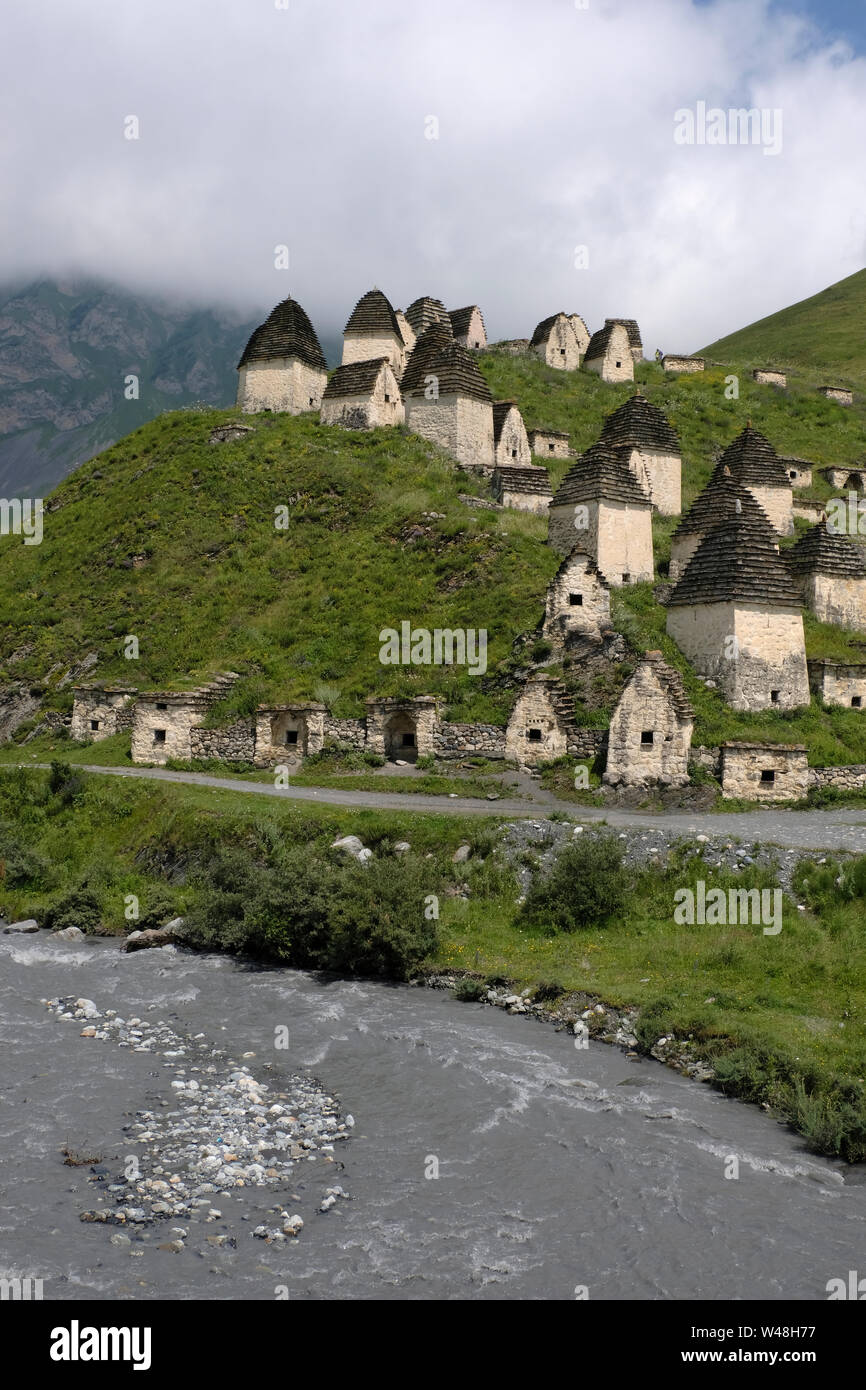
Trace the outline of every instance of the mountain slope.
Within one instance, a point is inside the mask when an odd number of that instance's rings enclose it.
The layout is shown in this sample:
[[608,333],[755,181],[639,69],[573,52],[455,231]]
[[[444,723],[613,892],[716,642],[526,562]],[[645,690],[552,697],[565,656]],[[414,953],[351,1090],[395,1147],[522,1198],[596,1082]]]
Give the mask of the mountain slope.
[[[61,284],[45,280],[12,290],[0,291],[0,495],[42,496],[71,469],[164,410],[196,402],[226,405],[235,397],[237,360],[253,325],[218,311],[185,308],[95,283]],[[125,379],[130,373],[139,377],[139,398],[132,401],[125,398]]]
[[797,366],[827,377],[827,385],[836,381],[866,385],[866,273],[864,269],[811,297],[756,322],[701,349],[701,353],[713,361],[758,366],[764,365]]

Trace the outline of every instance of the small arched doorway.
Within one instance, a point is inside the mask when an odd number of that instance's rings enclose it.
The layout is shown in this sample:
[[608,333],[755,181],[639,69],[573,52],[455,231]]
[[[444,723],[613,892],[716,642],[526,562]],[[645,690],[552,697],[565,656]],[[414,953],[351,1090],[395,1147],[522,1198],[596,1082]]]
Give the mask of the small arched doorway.
[[415,719],[409,714],[401,712],[391,716],[385,725],[385,755],[390,760],[401,759],[408,762],[415,762],[417,758],[417,728]]
[[289,759],[296,758],[301,759],[305,757],[307,752],[307,730],[304,718],[289,711],[282,711],[271,720],[271,743],[273,748],[285,749],[285,756]]

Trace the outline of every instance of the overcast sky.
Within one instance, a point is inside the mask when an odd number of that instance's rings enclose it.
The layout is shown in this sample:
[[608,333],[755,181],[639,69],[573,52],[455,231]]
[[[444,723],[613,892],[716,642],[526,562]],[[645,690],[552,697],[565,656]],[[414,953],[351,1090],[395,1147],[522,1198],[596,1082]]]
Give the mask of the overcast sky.
[[[537,320],[559,309],[581,313],[593,329],[607,316],[638,317],[647,350],[688,351],[832,283],[866,265],[866,37],[863,0],[506,0],[46,0],[6,7],[0,26],[5,63],[0,98],[0,280],[43,274],[96,274],[142,289],[259,312],[291,292],[324,334],[341,329],[357,297],[377,284],[399,308],[426,292],[454,307],[479,302],[492,338],[529,335]],[[674,140],[676,111],[752,106],[782,113],[782,152],[768,156],[760,145],[683,145]],[[274,269],[274,247],[289,246],[289,271]],[[124,138],[129,116],[139,120],[139,139]],[[575,247],[587,247],[588,267],[575,267]]]

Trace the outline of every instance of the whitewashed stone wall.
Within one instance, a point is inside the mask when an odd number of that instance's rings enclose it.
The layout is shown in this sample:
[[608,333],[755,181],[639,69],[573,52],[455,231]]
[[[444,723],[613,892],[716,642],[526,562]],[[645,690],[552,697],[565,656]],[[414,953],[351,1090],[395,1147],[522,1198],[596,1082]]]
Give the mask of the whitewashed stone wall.
[[583,358],[590,341],[591,336],[585,322],[579,314],[571,314],[567,316],[575,336],[581,358]]
[[753,376],[756,383],[769,385],[783,389],[787,387],[787,376],[784,372],[762,369],[757,369],[753,372]]
[[434,732],[439,722],[437,702],[433,697],[419,697],[411,700],[388,699],[382,700],[367,700],[366,705],[366,747],[368,751],[390,758],[401,758],[411,762],[418,757],[435,753]]
[[495,463],[499,466],[532,466],[532,456],[523,418],[517,406],[511,408],[505,418],[499,440],[495,447]]
[[838,575],[807,574],[792,576],[802,590],[805,604],[820,621],[866,632],[866,580]]
[[322,400],[320,419],[323,424],[340,426],[349,429],[371,429],[382,426],[396,426],[404,423],[405,412],[398,381],[389,363],[379,372],[373,390],[369,393]]
[[473,308],[470,318],[467,333],[456,337],[456,341],[469,350],[484,350],[487,345],[486,331],[480,311],[477,306]]
[[676,583],[681,577],[703,538],[702,533],[695,533],[672,538],[669,568],[669,578],[672,583]]
[[70,730],[70,737],[76,741],[97,742],[133,726],[135,690],[84,689],[80,688],[75,691]]
[[409,430],[437,444],[467,467],[492,470],[495,464],[492,403],[449,392],[434,400],[428,400],[422,396],[408,395],[405,400],[406,424]]
[[807,488],[812,486],[812,466],[796,464],[789,459],[782,458],[782,462],[791,484],[792,488]]
[[821,519],[823,512],[823,506],[819,503],[809,503],[796,499],[793,501],[792,514],[794,519],[803,519],[811,524],[815,524]]
[[667,618],[667,632],[702,677],[715,679],[727,702],[736,710],[756,711],[768,708],[789,709],[807,705],[810,699],[802,617],[799,609],[763,608],[757,605],[720,603],[669,607]]
[[615,325],[610,336],[608,348],[604,356],[593,360],[585,359],[584,364],[586,369],[599,375],[605,383],[615,383],[634,380],[634,359],[629,343],[627,330],[621,325]]
[[607,764],[603,779],[606,784],[631,786],[652,784],[683,785],[688,782],[688,762],[694,721],[680,720],[668,693],[649,664],[643,663],[636,668],[611,717],[608,741]]
[[342,364],[365,361],[380,357],[387,357],[393,369],[399,378],[402,374],[406,358],[406,347],[402,339],[392,332],[371,332],[361,334],[344,334],[342,360]]
[[809,663],[810,688],[828,705],[866,709],[866,665],[846,664],[816,661]]
[[549,432],[542,429],[536,429],[530,432],[528,439],[531,454],[548,459],[553,458],[569,458],[569,437],[564,434]]
[[544,494],[513,489],[504,489],[500,500],[503,507],[544,515],[547,516],[550,500],[550,493]]
[[[131,744],[132,762],[162,764],[171,759],[188,760],[192,758],[191,730],[202,723],[207,710],[207,702],[197,698],[185,699],[181,696],[152,700],[145,696],[140,696],[136,705]],[[164,738],[158,738],[158,731],[162,731]]]
[[650,507],[633,506],[622,502],[603,500],[580,504],[586,507],[587,530],[577,529],[574,521],[583,519],[572,504],[550,507],[549,542],[563,556],[570,554],[576,543],[583,545],[593,557],[607,580],[614,587],[651,580],[653,576],[652,514]]
[[[775,745],[722,745],[722,790],[725,798],[758,801],[800,800],[807,795],[809,779],[806,750]],[[766,775],[772,773],[772,780]]]
[[662,358],[662,366],[665,371],[680,374],[693,374],[705,371],[705,362],[702,358],[667,355]]
[[600,638],[602,630],[610,628],[610,593],[597,576],[589,571],[590,557],[579,552],[572,555],[566,568],[555,576],[547,590],[542,632],[546,639],[561,643],[573,632]]
[[516,700],[506,729],[505,750],[506,758],[522,765],[532,766],[552,761],[568,753],[568,732],[554,705],[544,680],[531,680]]
[[414,347],[416,342],[416,335],[411,325],[401,310],[396,310],[395,314],[405,345],[405,359],[408,360],[408,356]]
[[237,408],[246,413],[268,410],[296,414],[320,409],[328,373],[312,368],[295,358],[280,358],[258,362],[252,362],[239,369]]
[[576,370],[580,364],[580,349],[571,322],[564,316],[558,316],[553,324],[546,340],[535,347],[532,351],[550,367],[565,370]]
[[767,516],[777,534],[786,536],[794,533],[793,514],[793,488],[755,485],[748,483],[744,485]]
[[677,456],[654,454],[632,448],[628,461],[629,469],[649,497],[657,511],[662,515],[678,515],[681,511],[681,477],[682,469],[681,458]]
[[853,405],[853,392],[845,388],[833,387],[819,387],[819,392],[827,398],[845,406],[849,406]]
[[303,705],[266,708],[257,711],[255,730],[255,759],[257,766],[266,766],[302,758],[320,752],[324,745],[325,709]]

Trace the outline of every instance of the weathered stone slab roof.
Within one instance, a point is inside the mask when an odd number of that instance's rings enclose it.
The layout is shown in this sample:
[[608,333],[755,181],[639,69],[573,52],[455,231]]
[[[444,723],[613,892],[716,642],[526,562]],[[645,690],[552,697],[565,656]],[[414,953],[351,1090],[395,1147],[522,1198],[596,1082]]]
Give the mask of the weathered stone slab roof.
[[554,438],[569,440],[570,436],[569,432],[545,427],[538,427],[529,431],[529,438],[531,440],[537,437]]
[[660,409],[653,404],[640,392],[636,392],[606,418],[599,439],[613,447],[637,448],[645,451],[679,456],[681,451],[680,440],[674,428]]
[[757,520],[744,510],[727,516],[703,538],[668,600],[669,606],[741,601],[768,606],[799,607],[800,602],[785,564],[776,551],[774,533],[765,520]]
[[483,316],[478,306],[471,305],[447,312],[450,320],[454,337],[464,336],[468,333],[473,312],[477,309],[483,325]]
[[426,389],[424,379],[425,375],[433,375],[437,378],[439,395],[458,394],[492,403],[492,396],[487,383],[470,352],[451,337],[439,351],[422,352],[420,364],[415,361],[419,356],[417,345],[401,383],[402,395],[423,395]]
[[404,395],[408,390],[424,385],[424,378],[432,369],[431,365],[449,345],[454,340],[449,326],[439,323],[432,323],[417,339],[404,369],[401,381],[401,389]]
[[630,348],[643,351],[641,335],[637,321],[633,319],[613,318],[608,318],[604,321],[606,325],[613,325],[618,324],[624,327],[627,331]]
[[709,482],[680,521],[673,534],[673,538],[705,533],[721,520],[742,513],[753,524],[763,524],[775,538],[770,520],[747,488],[734,479],[727,465],[717,464]]
[[725,449],[719,461],[720,465],[727,465],[736,480],[747,485],[784,487],[790,489],[790,482],[782,462],[769,440],[749,423],[736,439]]
[[450,317],[442,301],[428,296],[423,296],[416,299],[405,311],[405,316],[418,338],[434,323],[441,323],[450,330],[452,326]]
[[661,651],[653,650],[645,653],[637,669],[644,665],[651,668],[662,687],[666,692],[679,719],[686,721],[694,719],[694,711],[687,694],[680,673],[665,662]]
[[866,577],[866,560],[860,547],[856,546],[846,535],[835,533],[829,529],[826,516],[804,533],[792,548],[785,553],[785,560],[793,574],[810,573],[861,579]]
[[547,468],[542,467],[528,466],[514,467],[501,465],[494,470],[492,486],[495,493],[500,494],[504,491],[508,491],[553,496]]
[[326,362],[319,341],[308,316],[301,306],[291,298],[287,298],[276,306],[265,321],[251,335],[239,361],[238,369],[251,362],[293,357],[316,369],[326,370]]
[[767,752],[808,752],[808,746],[801,744],[790,744],[767,742],[743,741],[728,740],[720,745],[722,750],[732,749],[755,750]]
[[538,346],[542,343],[547,341],[555,324],[558,319],[564,319],[570,329],[571,327],[567,317],[563,311],[560,311],[539,322],[534,331],[530,342],[530,346]]
[[384,365],[389,365],[389,360],[386,356],[362,361],[344,364],[337,368],[331,377],[324,391],[323,399],[331,399],[368,394],[374,390],[380,371]]
[[651,510],[653,505],[632,474],[620,453],[599,442],[593,445],[575,461],[563,479],[552,501],[552,507],[594,500],[619,501]]
[[390,332],[395,334],[402,344],[403,338],[394,310],[384,293],[376,288],[362,296],[357,303],[345,326],[344,333],[356,334],[360,335],[369,332]]

